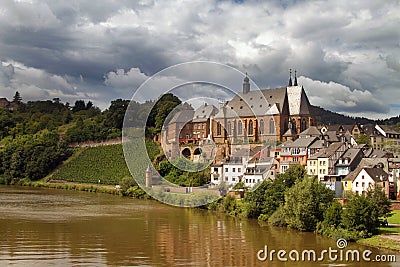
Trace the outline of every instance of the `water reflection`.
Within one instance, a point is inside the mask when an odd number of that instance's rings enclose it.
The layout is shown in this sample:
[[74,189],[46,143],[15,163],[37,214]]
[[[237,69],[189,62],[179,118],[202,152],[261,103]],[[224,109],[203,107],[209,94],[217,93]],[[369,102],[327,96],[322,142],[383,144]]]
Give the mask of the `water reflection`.
[[[152,201],[134,200],[100,194],[86,193],[56,190],[9,187],[0,187],[0,265],[29,266],[185,266],[340,266],[329,262],[307,263],[262,262],[258,261],[256,253],[266,245],[272,249],[314,249],[318,251],[336,246],[334,241],[313,234],[272,227],[260,227],[256,221],[248,220],[240,220],[202,210],[171,207]],[[399,266],[394,264],[358,262],[349,264],[345,266]],[[362,250],[364,247],[352,245],[352,247]],[[389,252],[374,250],[374,253],[387,253]]]

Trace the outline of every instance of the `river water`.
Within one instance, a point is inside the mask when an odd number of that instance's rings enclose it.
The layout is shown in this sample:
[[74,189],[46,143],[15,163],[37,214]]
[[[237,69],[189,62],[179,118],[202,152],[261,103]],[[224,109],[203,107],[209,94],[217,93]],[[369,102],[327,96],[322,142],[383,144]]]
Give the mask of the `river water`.
[[[111,195],[48,189],[25,188],[0,186],[0,266],[400,266],[398,263],[366,262],[361,258],[359,262],[351,261],[330,261],[327,254],[321,262],[301,261],[301,254],[304,249],[315,250],[318,257],[321,251],[330,248],[338,250],[335,241],[309,233],[301,233],[291,230],[268,226],[261,227],[255,220],[239,220],[224,215],[197,209],[187,209],[168,206],[154,201],[134,200]],[[274,253],[272,260],[259,261],[265,253],[256,254],[266,246],[270,250],[286,250],[288,262],[280,261]],[[390,251],[372,249],[354,244],[350,244],[341,251],[352,250],[364,251],[370,249],[373,254],[368,258],[375,259],[375,255],[397,254]],[[300,250],[300,262],[291,261],[287,255],[292,250]],[[400,255],[396,255],[399,262]]]

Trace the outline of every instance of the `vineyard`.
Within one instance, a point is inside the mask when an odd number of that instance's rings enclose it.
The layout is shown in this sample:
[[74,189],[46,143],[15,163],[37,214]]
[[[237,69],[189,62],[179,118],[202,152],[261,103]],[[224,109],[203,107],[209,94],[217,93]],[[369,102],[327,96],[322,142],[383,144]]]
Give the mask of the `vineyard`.
[[[122,178],[131,176],[131,175],[125,161],[124,156],[123,149],[121,144],[114,145],[80,148],[80,151],[78,152],[57,171],[49,178],[56,180],[61,180],[80,183],[96,183],[100,180],[101,184],[115,185],[121,182]],[[130,166],[134,173],[134,175],[142,176],[147,165],[146,161],[147,155],[146,153],[135,153],[134,158],[130,163]],[[147,145],[151,148],[149,154],[153,155],[158,153],[158,149],[157,145],[150,141]],[[139,140],[136,142],[144,142]]]

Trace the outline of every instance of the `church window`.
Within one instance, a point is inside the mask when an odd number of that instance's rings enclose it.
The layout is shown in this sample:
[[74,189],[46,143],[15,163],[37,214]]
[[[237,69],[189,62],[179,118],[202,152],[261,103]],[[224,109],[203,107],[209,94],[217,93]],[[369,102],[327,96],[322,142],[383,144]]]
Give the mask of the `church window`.
[[242,135],[243,130],[243,126],[242,121],[238,121],[238,135]]
[[269,124],[269,132],[270,134],[274,134],[275,132],[275,124],[273,119],[271,117]]
[[253,122],[251,119],[249,122],[249,126],[248,133],[249,135],[253,135]]
[[264,134],[264,121],[262,118],[260,121],[260,134]]

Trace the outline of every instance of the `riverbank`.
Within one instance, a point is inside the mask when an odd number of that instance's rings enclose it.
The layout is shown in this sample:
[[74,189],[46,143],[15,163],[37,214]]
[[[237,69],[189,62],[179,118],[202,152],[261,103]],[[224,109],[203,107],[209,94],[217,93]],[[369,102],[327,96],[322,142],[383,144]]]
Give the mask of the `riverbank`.
[[96,184],[84,183],[78,183],[63,181],[52,181],[48,182],[38,181],[21,181],[18,185],[24,186],[28,186],[38,188],[45,188],[58,189],[69,190],[89,192],[100,193],[104,193],[114,195],[122,195],[121,190],[109,185]]

